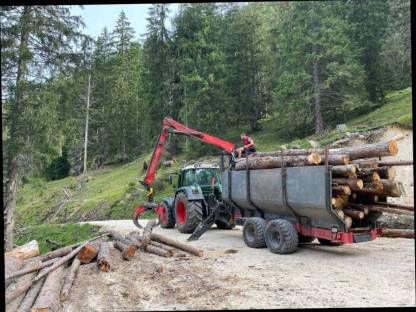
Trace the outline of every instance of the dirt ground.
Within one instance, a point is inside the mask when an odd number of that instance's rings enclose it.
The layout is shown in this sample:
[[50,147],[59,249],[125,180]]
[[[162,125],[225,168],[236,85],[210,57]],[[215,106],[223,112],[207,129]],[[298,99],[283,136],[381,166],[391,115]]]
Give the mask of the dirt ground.
[[[415,306],[415,245],[413,239],[394,238],[380,238],[370,242],[333,247],[320,246],[317,241],[300,246],[296,253],[288,255],[276,255],[265,249],[254,249],[246,247],[242,238],[242,228],[238,227],[229,231],[213,228],[198,240],[190,243],[206,251],[203,257],[190,256],[186,258],[164,258],[146,253],[138,253],[130,263],[122,260],[118,251],[114,250],[112,270],[108,273],[98,272],[95,263],[82,265],[69,300],[63,304],[63,311],[105,311],[150,310],[294,308],[367,307]],[[136,229],[131,220],[116,220],[89,222],[103,226],[102,231],[109,227],[126,233]],[[154,231],[185,242],[188,235],[179,233],[176,229],[164,229],[157,227]],[[163,272],[157,273],[159,267],[163,267]]]

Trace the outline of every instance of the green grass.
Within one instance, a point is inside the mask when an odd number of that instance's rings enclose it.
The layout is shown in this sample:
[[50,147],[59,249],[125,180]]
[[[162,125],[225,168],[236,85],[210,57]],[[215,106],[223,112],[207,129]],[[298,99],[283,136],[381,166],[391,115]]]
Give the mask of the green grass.
[[353,130],[356,129],[360,129],[364,128],[371,129],[377,128],[388,125],[397,124],[404,126],[407,128],[412,128],[412,100],[411,95],[412,90],[409,86],[409,88],[391,93],[386,96],[386,103],[382,106],[371,112],[362,116],[355,118],[347,123],[347,126]]
[[[47,222],[53,223],[76,222],[86,220],[127,219],[131,218],[135,207],[146,201],[144,188],[137,182],[145,177],[141,169],[144,158],[150,160],[150,152],[128,164],[108,166],[102,169],[88,173],[87,177],[69,177],[58,181],[46,182],[41,179],[32,178],[19,189],[16,215],[18,223],[24,226],[42,224]],[[408,129],[412,129],[412,112],[411,87],[403,90],[391,93],[386,98],[385,104],[368,113],[349,120],[346,124],[349,131],[363,131],[388,125],[397,124]],[[279,122],[279,116],[272,116],[261,121],[261,130],[254,133],[250,132],[248,126],[228,132],[224,138],[240,145],[239,134],[244,130],[252,135],[259,151],[268,151],[275,150],[284,145],[291,145],[303,148],[311,147],[308,140],[312,139],[316,140],[323,146],[342,138],[345,134],[333,130],[318,138],[314,136],[302,138],[288,136],[284,127]],[[172,168],[160,168],[157,173],[157,180],[154,185],[156,202],[160,202],[164,197],[172,196],[174,190],[172,186],[167,183],[167,177],[170,173],[177,172],[183,165],[184,160],[192,162],[187,155],[183,154],[175,158],[177,162]],[[66,187],[71,197],[70,201],[64,205],[56,217],[53,217],[64,197],[63,187]],[[152,214],[148,213],[144,217],[152,217]],[[204,160],[210,157],[205,155]]]
[[[17,235],[15,244],[20,245],[24,244],[32,240],[37,240],[39,244],[40,252],[42,254],[61,247],[71,245],[88,239],[97,236],[98,234],[99,227],[88,224],[76,224],[70,223],[68,224],[49,224],[27,227],[22,233]],[[57,246],[46,241],[50,240],[57,243]]]

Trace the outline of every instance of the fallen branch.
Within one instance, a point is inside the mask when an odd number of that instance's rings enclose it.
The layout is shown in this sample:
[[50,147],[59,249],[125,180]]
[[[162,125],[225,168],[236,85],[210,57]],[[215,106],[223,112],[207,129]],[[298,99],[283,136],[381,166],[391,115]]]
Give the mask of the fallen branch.
[[119,250],[122,254],[123,259],[127,260],[131,260],[134,256],[135,253],[137,249],[137,247],[133,245],[127,245],[120,241],[114,241],[113,243],[115,248]]
[[30,312],[56,311],[60,311],[60,291],[62,286],[62,282],[64,277],[64,270],[63,266],[59,266],[53,271],[49,272],[48,276],[47,276],[43,286]]
[[[17,311],[20,312],[29,312],[35,301],[45,281],[46,277],[43,277],[43,278],[37,281],[30,287],[21,303]],[[46,268],[45,268],[40,271],[41,274]]]
[[97,264],[99,269],[104,272],[109,272],[110,268],[111,268],[110,253],[109,243],[107,242],[102,241],[100,245],[100,246],[97,258]]
[[[17,297],[21,293],[26,291],[32,284],[33,283],[39,280],[65,263],[72,258],[81,250],[84,245],[88,243],[104,236],[108,235],[108,233],[105,233],[101,235],[86,241],[75,249],[69,254],[61,258],[56,258],[48,261],[53,261],[53,264],[45,270],[39,273],[32,282],[27,284],[16,290],[8,296],[6,296],[6,303],[12,300]],[[43,265],[48,262],[44,262]],[[34,270],[30,271],[31,272]]]
[[50,252],[40,256],[42,262],[50,260],[55,258],[64,256],[68,254],[72,251],[72,248],[68,246],[69,247],[64,247]]
[[389,237],[408,238],[415,238],[414,230],[410,229],[395,229],[383,228],[381,236],[385,237]]
[[37,256],[39,255],[39,246],[37,240],[33,240],[29,242],[12,250],[5,253],[5,256],[12,256],[20,258],[25,259]]
[[74,258],[68,273],[65,279],[65,281],[61,291],[60,298],[61,301],[64,301],[68,299],[70,290],[75,279],[81,263],[79,259],[78,258]]
[[174,247],[190,253],[200,257],[203,256],[203,251],[192,246],[179,241],[177,241],[159,234],[153,233],[151,235],[151,239],[160,242]]
[[160,256],[168,258],[173,256],[172,255],[169,251],[168,251],[150,244],[145,247],[145,251],[156,254]]

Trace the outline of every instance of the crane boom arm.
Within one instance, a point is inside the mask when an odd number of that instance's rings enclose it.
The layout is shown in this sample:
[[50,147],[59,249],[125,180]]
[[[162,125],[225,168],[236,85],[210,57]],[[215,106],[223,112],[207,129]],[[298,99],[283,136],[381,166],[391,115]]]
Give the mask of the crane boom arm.
[[165,117],[163,121],[162,131],[155,146],[149,166],[146,172],[146,175],[143,183],[146,188],[149,188],[152,184],[154,180],[156,172],[161,156],[163,152],[165,143],[167,138],[170,134],[182,134],[199,139],[200,141],[217,146],[228,153],[232,153],[236,146],[232,143],[210,135],[195,130],[187,127],[171,118]]

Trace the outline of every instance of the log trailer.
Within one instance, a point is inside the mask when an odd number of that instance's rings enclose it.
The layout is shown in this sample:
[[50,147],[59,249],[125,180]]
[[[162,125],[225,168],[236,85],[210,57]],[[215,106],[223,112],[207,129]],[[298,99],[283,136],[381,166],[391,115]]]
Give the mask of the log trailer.
[[[181,233],[192,233],[188,240],[197,239],[215,223],[220,229],[231,229],[237,224],[243,226],[243,238],[247,246],[254,248],[268,247],[270,251],[280,254],[292,253],[296,250],[299,243],[312,242],[316,237],[322,245],[336,246],[344,244],[364,242],[374,240],[381,230],[376,227],[376,221],[382,214],[378,212],[369,213],[359,224],[348,227],[332,207],[331,168],[328,164],[317,166],[288,167],[254,170],[234,170],[235,160],[235,145],[229,142],[189,128],[170,118],[164,118],[161,133],[156,144],[144,181],[140,181],[147,191],[147,202],[134,210],[133,223],[140,228],[139,218],[142,213],[150,210],[158,214],[158,223],[164,228],[172,228],[176,226]],[[164,198],[160,204],[154,203],[154,191],[151,186],[160,160],[166,139],[171,134],[184,134],[216,146],[223,150],[221,157],[220,166],[211,163],[198,163],[182,168],[178,175],[178,185],[173,198]]]

